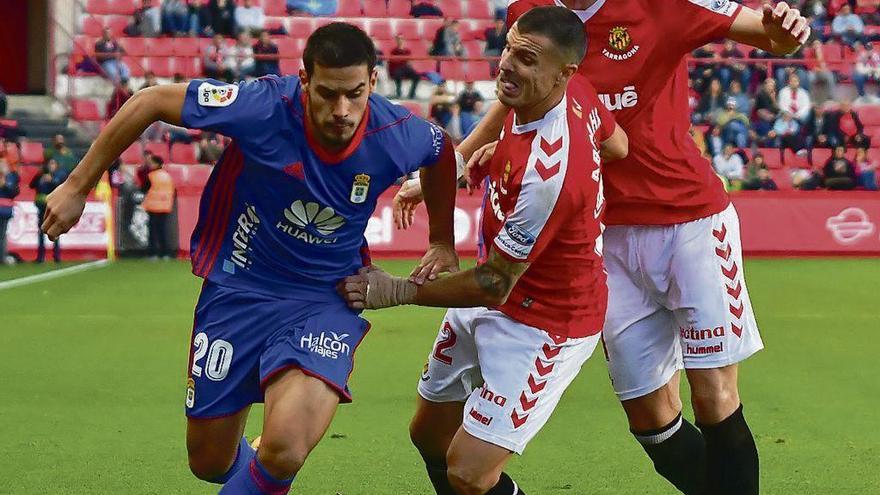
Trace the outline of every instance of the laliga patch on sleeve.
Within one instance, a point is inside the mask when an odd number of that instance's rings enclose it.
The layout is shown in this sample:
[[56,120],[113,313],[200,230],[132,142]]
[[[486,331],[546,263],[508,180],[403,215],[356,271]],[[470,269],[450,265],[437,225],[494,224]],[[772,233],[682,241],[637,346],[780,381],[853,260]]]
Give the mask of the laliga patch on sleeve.
[[211,107],[226,107],[232,104],[237,98],[240,89],[234,85],[215,85],[204,81],[198,88],[198,102],[200,106]]
[[737,3],[730,0],[688,0],[692,3],[716,13],[730,17],[735,13],[738,6]]

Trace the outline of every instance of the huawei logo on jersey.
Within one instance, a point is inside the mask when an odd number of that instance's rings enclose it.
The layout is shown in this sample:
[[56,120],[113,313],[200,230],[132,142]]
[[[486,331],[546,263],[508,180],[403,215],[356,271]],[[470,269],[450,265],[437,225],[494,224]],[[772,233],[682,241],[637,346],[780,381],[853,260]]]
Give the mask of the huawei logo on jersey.
[[619,111],[628,108],[633,108],[637,106],[639,97],[635,87],[631,85],[623,88],[622,92],[611,94],[599,94],[598,96],[601,101],[609,111]]

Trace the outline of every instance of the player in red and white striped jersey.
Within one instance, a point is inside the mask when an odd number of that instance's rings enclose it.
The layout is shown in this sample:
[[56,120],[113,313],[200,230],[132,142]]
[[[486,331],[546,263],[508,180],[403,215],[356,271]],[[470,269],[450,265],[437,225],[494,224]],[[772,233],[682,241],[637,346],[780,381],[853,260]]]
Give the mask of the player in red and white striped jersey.
[[[806,19],[783,2],[757,12],[729,0],[518,0],[509,2],[509,23],[535,6],[563,5],[574,11],[584,23],[590,49],[580,66],[630,139],[630,156],[604,171],[607,207],[604,253],[608,273],[609,305],[604,335],[613,385],[629,418],[631,429],[654,462],[657,471],[685,493],[758,494],[758,456],[753,437],[743,416],[737,384],[737,363],[763,348],[743,277],[737,216],[720,182],[689,136],[686,57],[695,47],[726,37],[781,55],[794,52],[811,34]],[[458,150],[466,157],[498,137],[506,110],[497,103]],[[699,430],[682,418],[678,388],[680,368],[686,369]],[[412,206],[413,189],[404,188],[395,203]]]
[[490,163],[468,176],[473,186],[487,178],[488,197],[482,216],[482,232],[488,251],[476,268],[418,285],[373,269],[345,281],[341,291],[354,307],[378,308],[404,304],[449,307],[418,389],[420,398],[410,431],[438,494],[524,494],[502,470],[510,455],[521,452],[548,420],[564,392],[594,350],[604,323],[607,293],[601,245],[603,199],[600,162],[626,156],[627,140],[586,79],[574,73],[587,48],[579,19],[565,8],[547,7],[527,12],[508,33],[508,46],[502,57],[497,85],[500,99],[514,110],[506,115],[503,132]]

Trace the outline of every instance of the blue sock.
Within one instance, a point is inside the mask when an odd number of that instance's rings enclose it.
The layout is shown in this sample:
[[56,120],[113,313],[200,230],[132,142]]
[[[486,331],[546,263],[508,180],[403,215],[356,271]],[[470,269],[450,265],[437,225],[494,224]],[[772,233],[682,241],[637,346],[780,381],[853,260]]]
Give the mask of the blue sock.
[[249,465],[244,468],[237,471],[223,487],[220,491],[218,495],[287,495],[294,478],[284,480],[280,480],[272,476],[260,462],[256,455],[251,461]]
[[218,478],[210,481],[213,483],[220,484],[224,484],[228,482],[236,472],[248,466],[254,457],[256,452],[250,445],[245,437],[242,438],[237,451],[235,460],[230,468],[225,474]]

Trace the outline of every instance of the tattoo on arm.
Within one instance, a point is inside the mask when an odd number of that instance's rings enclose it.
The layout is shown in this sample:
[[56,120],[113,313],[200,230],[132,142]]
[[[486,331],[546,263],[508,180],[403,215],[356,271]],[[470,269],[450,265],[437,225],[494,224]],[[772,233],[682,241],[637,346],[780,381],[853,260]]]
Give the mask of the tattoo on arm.
[[521,275],[527,270],[529,263],[521,262],[512,262],[497,254],[494,248],[492,248],[486,262],[475,269],[475,277],[478,284],[486,293],[495,298],[499,298],[506,297],[510,292]]

